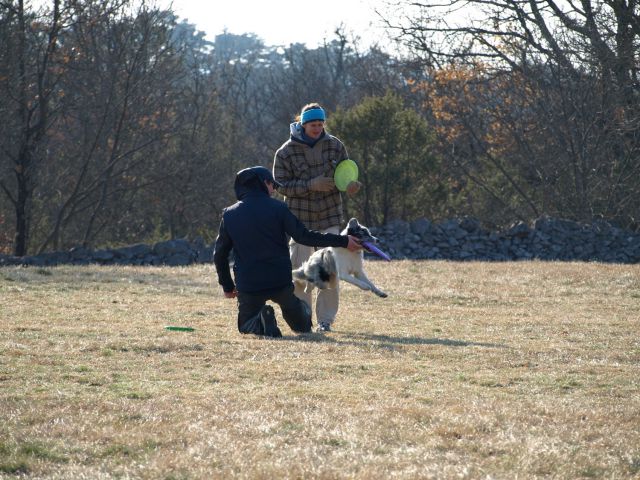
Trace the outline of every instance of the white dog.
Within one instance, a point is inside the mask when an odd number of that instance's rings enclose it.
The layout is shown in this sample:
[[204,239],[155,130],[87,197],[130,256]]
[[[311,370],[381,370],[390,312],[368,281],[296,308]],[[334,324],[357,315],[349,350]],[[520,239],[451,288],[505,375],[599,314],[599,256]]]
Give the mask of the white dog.
[[[294,281],[298,283],[306,283],[305,291],[310,291],[314,286],[320,289],[333,288],[338,288],[339,279],[348,282],[366,291],[371,291],[381,297],[386,298],[387,294],[374,285],[372,281],[368,279],[363,268],[363,251],[351,252],[347,248],[327,247],[314,252],[308,260],[303,263],[300,267],[292,272]],[[365,226],[360,225],[356,219],[352,218],[345,229],[340,234],[351,235],[363,242],[374,244],[378,241]]]

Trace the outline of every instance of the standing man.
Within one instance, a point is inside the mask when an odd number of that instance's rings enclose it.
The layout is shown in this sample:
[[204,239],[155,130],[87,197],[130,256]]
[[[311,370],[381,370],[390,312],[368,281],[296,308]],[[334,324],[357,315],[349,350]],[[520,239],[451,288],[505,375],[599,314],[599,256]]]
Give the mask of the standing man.
[[[341,195],[334,183],[333,174],[338,163],[348,158],[346,148],[340,140],[325,131],[326,114],[323,108],[316,102],[304,106],[296,122],[290,124],[290,138],[276,151],[273,170],[275,180],[282,185],[277,191],[285,196],[285,201],[293,213],[304,223],[307,228],[327,233],[337,234],[340,230],[343,212]],[[339,309],[339,289],[325,289],[318,291],[315,308],[318,331],[329,332]],[[313,248],[293,240],[290,244],[291,262],[296,269],[313,254]],[[312,306],[312,292],[305,292],[304,287],[296,285],[295,295]],[[351,182],[347,187],[347,194],[353,195],[358,192],[361,186],[360,182]]]
[[[274,189],[280,186],[273,178],[271,171],[260,166],[240,170],[236,176],[234,188],[238,202],[224,210],[214,251],[214,260],[219,282],[226,298],[238,298],[238,330],[242,333],[250,333],[272,337],[282,337],[273,308],[265,303],[269,300],[280,306],[284,319],[293,331],[301,333],[310,332],[312,324],[310,306],[293,294],[292,268],[288,247],[288,235],[302,245],[325,247],[343,247],[353,251],[362,248],[354,237],[309,231],[291,212],[285,203],[271,197]],[[232,248],[234,252],[234,283],[229,266],[229,258]]]

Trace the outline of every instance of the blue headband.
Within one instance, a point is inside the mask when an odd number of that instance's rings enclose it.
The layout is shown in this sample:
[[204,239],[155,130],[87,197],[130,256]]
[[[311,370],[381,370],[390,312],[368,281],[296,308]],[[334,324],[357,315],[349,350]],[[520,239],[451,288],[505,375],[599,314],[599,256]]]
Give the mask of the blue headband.
[[310,121],[317,120],[325,121],[325,111],[321,108],[313,108],[302,112],[301,119],[301,124],[304,124]]

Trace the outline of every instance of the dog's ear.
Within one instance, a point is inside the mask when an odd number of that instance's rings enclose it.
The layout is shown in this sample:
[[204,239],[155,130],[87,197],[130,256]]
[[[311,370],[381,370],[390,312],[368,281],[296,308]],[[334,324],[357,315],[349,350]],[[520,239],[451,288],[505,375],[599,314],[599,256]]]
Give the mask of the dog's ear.
[[325,266],[325,270],[328,275],[332,275],[336,273],[337,268],[335,259],[334,255],[330,249],[325,249],[327,250],[323,250],[322,257],[323,265]]
[[356,218],[351,218],[348,223],[348,228],[354,228],[358,226],[359,224]]
[[331,273],[324,268],[325,267],[320,266],[318,274],[319,278],[322,282],[329,282],[331,278]]

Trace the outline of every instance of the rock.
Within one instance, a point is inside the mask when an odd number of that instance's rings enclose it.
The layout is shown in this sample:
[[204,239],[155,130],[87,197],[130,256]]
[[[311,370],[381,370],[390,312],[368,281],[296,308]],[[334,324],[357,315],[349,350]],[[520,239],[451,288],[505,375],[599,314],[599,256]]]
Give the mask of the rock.
[[390,221],[385,227],[386,232],[394,233],[400,235],[404,235],[410,231],[410,224],[402,220],[396,219]]
[[193,262],[193,258],[189,255],[185,253],[177,253],[172,255],[166,259],[165,264],[169,266],[185,266],[189,265]]
[[73,260],[81,259],[86,259],[91,255],[91,251],[87,248],[83,246],[78,246],[74,247],[69,250],[69,254]]
[[469,217],[465,217],[460,221],[459,226],[462,229],[469,233],[472,233],[480,229],[480,223],[477,219]]
[[197,263],[205,264],[212,263],[213,263],[214,255],[214,247],[212,246],[210,247],[206,247],[202,250],[199,251],[196,259]]
[[167,257],[172,255],[181,253],[186,254],[191,252],[191,245],[187,240],[183,239],[176,239],[162,242],[156,243],[153,248],[153,252],[162,257]]
[[95,260],[99,262],[104,263],[111,261],[114,259],[115,255],[112,251],[108,250],[97,250],[93,252],[92,257]]
[[528,225],[522,222],[519,222],[508,229],[505,233],[506,236],[518,238],[523,238],[529,236],[531,230]]
[[410,227],[411,232],[414,234],[422,237],[426,233],[430,231],[432,227],[432,223],[426,218],[422,218],[411,222]]
[[114,254],[119,257],[130,258],[142,258],[153,251],[153,249],[147,245],[143,244],[137,244],[135,245],[119,248],[113,251]]

